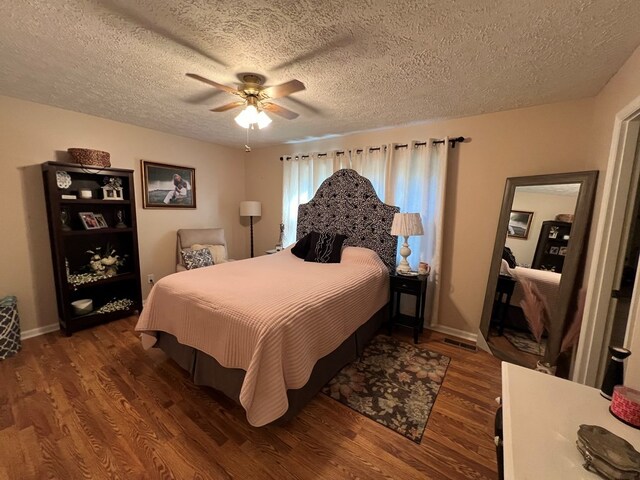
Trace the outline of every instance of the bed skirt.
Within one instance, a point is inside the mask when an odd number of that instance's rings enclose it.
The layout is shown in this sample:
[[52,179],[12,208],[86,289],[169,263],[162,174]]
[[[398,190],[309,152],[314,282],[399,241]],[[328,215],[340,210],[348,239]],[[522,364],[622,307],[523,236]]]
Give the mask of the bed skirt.
[[[289,407],[286,413],[274,422],[279,423],[292,419],[321,389],[328,382],[346,365],[352,362],[361,355],[365,347],[388,318],[388,307],[384,306],[339,346],[336,350],[322,358],[317,362],[306,385],[299,389],[291,389],[287,391]],[[224,367],[209,355],[192,347],[180,344],[174,335],[158,331],[156,347],[161,349],[182,368],[189,373],[195,385],[211,387],[221,392],[239,404],[239,396],[245,374],[244,370]]]

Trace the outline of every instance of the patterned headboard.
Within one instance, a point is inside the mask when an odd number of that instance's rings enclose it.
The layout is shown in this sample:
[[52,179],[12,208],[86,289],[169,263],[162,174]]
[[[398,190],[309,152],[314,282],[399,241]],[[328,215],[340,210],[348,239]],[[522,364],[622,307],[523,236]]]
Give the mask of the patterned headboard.
[[390,271],[394,270],[396,261],[397,238],[389,233],[395,213],[399,212],[399,207],[387,205],[378,198],[370,181],[352,169],[343,169],[336,172],[322,183],[315,195],[309,202],[298,207],[297,240],[312,231],[339,233],[348,237],[343,245],[369,248],[378,254]]

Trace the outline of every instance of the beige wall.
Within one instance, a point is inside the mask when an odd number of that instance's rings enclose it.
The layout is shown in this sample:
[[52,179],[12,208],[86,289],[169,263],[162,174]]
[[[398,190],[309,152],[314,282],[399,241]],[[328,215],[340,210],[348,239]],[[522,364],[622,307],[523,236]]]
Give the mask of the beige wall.
[[[135,169],[135,184],[137,197],[143,297],[148,294],[147,274],[154,273],[157,280],[175,270],[175,232],[178,228],[225,227],[231,256],[241,258],[246,256],[248,231],[240,222],[238,211],[239,202],[244,199],[244,155],[241,151],[73,112],[0,96],[0,159],[3,175],[0,215],[4,231],[0,251],[0,296],[12,294],[18,297],[23,331],[57,322],[52,269],[40,163],[53,160],[66,160],[66,149],[70,147],[86,147],[110,151],[112,167]],[[194,210],[142,210],[140,175],[140,159],[196,167],[198,209]]]
[[291,144],[254,150],[246,159],[246,195],[263,202],[263,215],[256,226],[256,246],[258,253],[273,247],[278,237],[278,224],[281,218],[282,172],[281,155],[378,145],[383,143],[398,142],[462,135],[471,138],[469,142],[450,150],[450,160],[446,199],[440,323],[447,326],[475,333],[480,322],[489,267],[506,177],[586,170],[589,152],[590,122],[593,111],[593,98],[579,101],[568,102],[426,124],[363,133],[298,144]]
[[521,192],[517,187],[511,209],[534,212],[527,239],[511,237],[507,237],[505,245],[511,249],[518,263],[530,266],[533,260],[543,222],[555,219],[556,215],[565,213],[572,214],[575,212],[575,207],[577,199],[577,195],[573,196],[567,195],[556,195],[545,193]]

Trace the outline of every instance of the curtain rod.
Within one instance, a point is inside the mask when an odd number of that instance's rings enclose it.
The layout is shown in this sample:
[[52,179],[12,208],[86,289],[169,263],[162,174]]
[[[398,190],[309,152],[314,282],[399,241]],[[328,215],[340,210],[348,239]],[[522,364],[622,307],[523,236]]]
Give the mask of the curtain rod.
[[[464,136],[458,136],[460,137],[450,138],[449,141],[451,148],[455,148],[456,143],[463,143],[466,139]],[[281,156],[280,161],[286,160],[288,161],[294,158],[309,158],[309,155],[298,155],[294,156]],[[387,149],[386,145],[382,147],[370,147],[368,151],[380,151],[382,148]],[[409,144],[398,144],[393,147],[396,149],[404,148],[408,148]],[[440,144],[444,144],[446,140],[434,140],[432,143],[433,145]],[[414,145],[417,146],[425,146],[428,142],[415,142]],[[336,151],[335,154],[338,155],[343,155],[347,152],[343,151]],[[357,154],[361,153],[365,150],[361,149],[357,149],[353,151]],[[321,153],[316,156],[321,157],[327,156],[327,153]]]

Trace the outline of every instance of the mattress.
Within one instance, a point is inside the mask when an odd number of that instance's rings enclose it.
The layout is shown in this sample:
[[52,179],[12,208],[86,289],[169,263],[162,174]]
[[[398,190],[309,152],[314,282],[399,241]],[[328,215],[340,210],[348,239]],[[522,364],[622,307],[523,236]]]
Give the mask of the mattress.
[[177,273],[161,279],[152,289],[136,327],[143,335],[143,343],[147,348],[152,346],[155,332],[165,332],[174,336],[178,342],[206,353],[226,368],[238,368],[246,371],[238,399],[246,411],[248,423],[255,426],[262,426],[282,416],[288,409],[287,390],[301,388],[306,384],[317,361],[335,350],[388,301],[388,269],[375,252],[361,247],[345,247],[339,264],[318,264],[298,259],[287,249],[275,254]]

